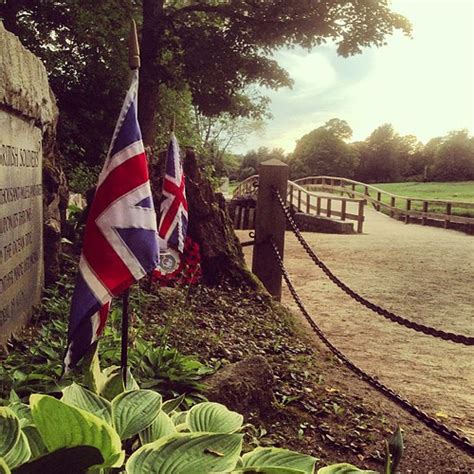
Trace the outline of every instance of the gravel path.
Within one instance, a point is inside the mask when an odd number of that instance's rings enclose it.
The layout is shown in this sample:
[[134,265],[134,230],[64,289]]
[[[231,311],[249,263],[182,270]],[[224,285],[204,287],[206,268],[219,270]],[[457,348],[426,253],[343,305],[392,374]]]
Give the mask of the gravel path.
[[[364,234],[344,235],[305,233],[305,237],[322,260],[344,282],[371,301],[409,319],[452,332],[474,335],[474,238],[460,232],[399,222],[367,207]],[[288,232],[286,237],[285,264],[297,289],[309,311],[334,343],[360,366],[431,414],[474,439],[474,348],[448,342],[420,334],[392,323],[366,309],[339,290],[310,260],[292,234]],[[282,302],[300,314],[289,293],[285,288]],[[238,231],[244,240],[247,233]]]

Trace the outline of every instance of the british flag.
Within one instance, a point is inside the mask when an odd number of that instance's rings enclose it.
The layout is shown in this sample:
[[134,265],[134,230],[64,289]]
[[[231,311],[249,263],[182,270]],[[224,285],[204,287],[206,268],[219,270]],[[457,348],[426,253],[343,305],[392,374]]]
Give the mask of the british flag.
[[163,246],[171,247],[182,253],[184,249],[184,244],[187,231],[188,221],[188,207],[185,190],[185,178],[180,157],[180,152],[178,143],[174,133],[172,133],[168,149],[166,165],[166,170],[163,183],[163,199],[160,207],[161,215],[158,233]]
[[132,82],[121,110],[104,166],[100,175],[94,199],[88,217],[77,279],[71,305],[68,336],[68,346],[64,362],[66,372],[79,361],[100,335],[105,325],[111,300],[157,266],[159,252],[156,219],[149,182],[147,161],[137,116],[138,69],[133,72]]

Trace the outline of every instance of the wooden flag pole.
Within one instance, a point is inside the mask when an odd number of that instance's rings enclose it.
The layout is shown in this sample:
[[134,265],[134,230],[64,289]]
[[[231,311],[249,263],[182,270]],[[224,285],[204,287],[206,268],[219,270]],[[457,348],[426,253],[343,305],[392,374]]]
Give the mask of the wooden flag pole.
[[[127,376],[128,354],[128,340],[129,318],[129,288],[123,293],[122,306],[122,318],[121,351],[121,370],[123,383],[125,388],[127,387]],[[140,68],[140,55],[136,23],[132,19],[131,24],[129,38],[129,66],[132,71]]]

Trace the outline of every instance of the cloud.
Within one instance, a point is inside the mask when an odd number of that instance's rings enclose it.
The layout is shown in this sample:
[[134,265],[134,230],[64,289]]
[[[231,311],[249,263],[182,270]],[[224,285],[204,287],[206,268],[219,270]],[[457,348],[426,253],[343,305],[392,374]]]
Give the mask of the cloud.
[[338,57],[333,45],[322,46],[310,53],[298,48],[279,52],[274,56],[296,81],[293,88],[268,93],[272,101],[271,109],[274,119],[269,123],[263,136],[250,138],[246,145],[237,152],[260,146],[279,147],[292,152],[297,139],[335,116],[347,120],[354,131],[354,139],[364,139],[379,125],[390,121],[399,133],[416,135],[425,142],[432,137],[442,135],[453,129],[467,128],[474,133],[474,29],[472,23],[474,15],[474,0],[393,0],[392,9],[408,17],[414,26],[413,39],[397,34],[390,38],[386,47],[366,49],[362,54],[349,58]]

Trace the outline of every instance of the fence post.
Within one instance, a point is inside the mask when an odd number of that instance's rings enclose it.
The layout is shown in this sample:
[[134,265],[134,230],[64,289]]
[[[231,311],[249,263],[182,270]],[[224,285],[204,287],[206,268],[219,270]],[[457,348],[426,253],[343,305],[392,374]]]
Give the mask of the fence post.
[[269,240],[271,237],[275,241],[282,258],[284,254],[284,241],[286,225],[286,219],[278,201],[273,195],[272,188],[276,188],[284,199],[287,194],[287,183],[290,170],[286,164],[276,159],[271,159],[260,164],[259,169],[259,183],[257,199],[255,231],[255,243],[252,262],[252,271],[261,281],[272,296],[279,301],[281,297],[282,279],[281,272]]

